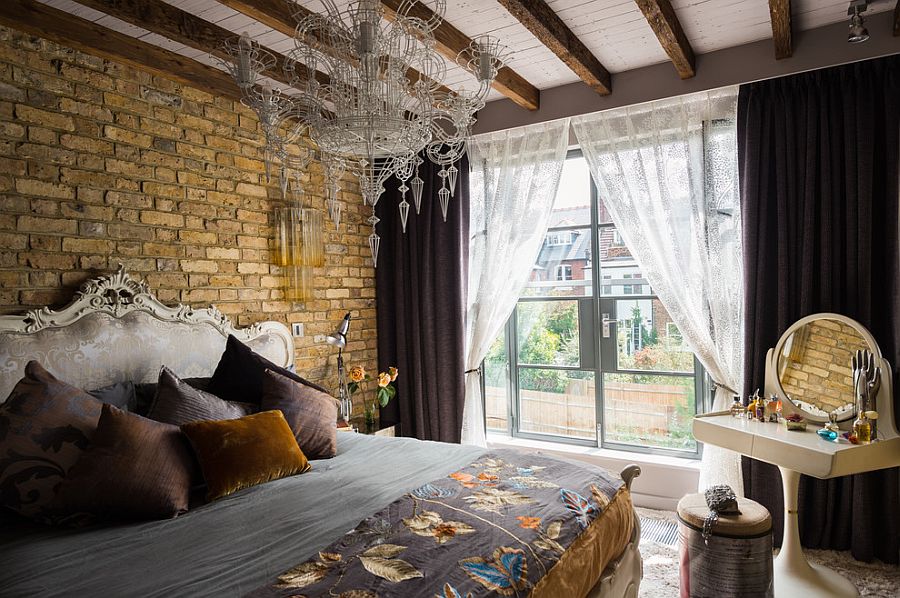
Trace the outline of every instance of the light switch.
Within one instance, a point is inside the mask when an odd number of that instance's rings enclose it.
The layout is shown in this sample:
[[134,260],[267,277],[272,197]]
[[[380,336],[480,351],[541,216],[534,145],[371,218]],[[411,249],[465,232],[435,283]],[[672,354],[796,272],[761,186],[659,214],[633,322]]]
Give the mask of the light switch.
[[303,323],[292,323],[291,328],[293,337],[300,337],[304,336],[304,327]]

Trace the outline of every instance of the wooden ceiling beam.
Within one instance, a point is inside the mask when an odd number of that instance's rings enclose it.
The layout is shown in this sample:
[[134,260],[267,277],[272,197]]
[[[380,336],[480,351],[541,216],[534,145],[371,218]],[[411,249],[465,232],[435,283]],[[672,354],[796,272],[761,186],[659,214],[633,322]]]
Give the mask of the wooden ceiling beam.
[[[231,57],[225,51],[223,45],[226,40],[237,38],[235,33],[198,17],[160,0],[74,0],[75,2],[183,44],[210,54],[223,60],[231,61]],[[279,53],[268,50],[276,59],[275,65],[262,73],[266,76],[287,85],[291,85],[291,78],[285,74],[284,68],[286,59]],[[317,71],[315,77],[322,84],[326,84],[330,81],[326,75]]]
[[[294,37],[296,32],[296,27],[299,20],[314,13],[298,4],[290,4],[284,0],[217,0],[222,4],[255,20],[287,36]],[[410,68],[407,71],[407,77],[414,82],[423,77],[416,69]],[[452,93],[451,89],[439,84],[438,90],[448,94]]]
[[294,17],[294,11],[303,10],[299,5],[294,5],[285,0],[217,0],[223,5],[252,18],[265,25],[288,36],[293,38],[298,20]]
[[[505,65],[499,71],[493,83],[492,87],[519,105],[530,110],[537,110],[540,106],[540,91],[520,75]],[[436,51],[455,64],[460,53],[466,52],[472,40],[445,20],[433,31],[436,42]],[[407,16],[420,18],[426,21],[431,20],[435,14],[423,4],[419,3],[413,5]],[[404,0],[380,0],[385,9],[385,16],[389,19],[394,19]]]
[[669,0],[635,0],[655,34],[664,50],[670,58],[681,79],[688,79],[696,75],[695,57],[692,47],[683,30],[679,20]]
[[542,0],[498,0],[504,7],[545,46],[549,49],[589,86],[601,95],[609,95],[612,90],[610,73],[552,9]]
[[775,54],[777,61],[791,57],[793,52],[792,43],[792,33],[791,0],[769,0],[769,10],[775,48]]
[[3,0],[0,4],[0,23],[21,31],[94,55],[130,66],[217,95],[240,100],[240,91],[230,75],[213,67],[205,65],[194,60],[96,24],[68,13],[31,0]]

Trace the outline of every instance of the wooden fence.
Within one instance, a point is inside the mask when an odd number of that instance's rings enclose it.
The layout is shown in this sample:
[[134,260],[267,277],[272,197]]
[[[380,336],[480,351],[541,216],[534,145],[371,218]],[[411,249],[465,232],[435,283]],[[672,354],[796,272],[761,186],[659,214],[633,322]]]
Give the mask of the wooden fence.
[[[689,405],[689,387],[675,385],[634,383],[630,382],[609,381],[604,384],[604,408],[608,431],[619,430],[642,436],[667,436],[678,407]],[[527,390],[520,390],[520,429],[524,431],[544,433],[591,439],[595,437],[596,415],[594,402],[595,390],[593,380],[571,380],[565,393],[557,393]],[[503,430],[507,428],[507,404],[506,389],[502,387],[486,387],[486,413],[489,428]]]

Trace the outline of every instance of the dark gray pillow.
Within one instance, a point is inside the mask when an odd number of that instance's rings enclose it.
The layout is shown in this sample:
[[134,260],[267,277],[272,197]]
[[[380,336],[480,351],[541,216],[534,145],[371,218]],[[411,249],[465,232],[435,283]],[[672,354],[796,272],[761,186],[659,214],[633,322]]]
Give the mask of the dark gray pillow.
[[148,414],[149,419],[178,426],[192,421],[237,419],[253,413],[257,410],[252,404],[226,401],[210,393],[195,388],[178,378],[171,370],[163,366],[160,372],[155,400]]
[[89,394],[106,404],[112,405],[122,410],[133,412],[137,406],[137,398],[135,386],[131,381],[114,384],[97,389],[88,391]]
[[[133,412],[146,417],[154,403],[157,389],[157,382],[150,383],[141,383],[135,385],[136,405]],[[182,381],[199,390],[207,391],[211,377],[205,377],[203,378],[183,378]]]

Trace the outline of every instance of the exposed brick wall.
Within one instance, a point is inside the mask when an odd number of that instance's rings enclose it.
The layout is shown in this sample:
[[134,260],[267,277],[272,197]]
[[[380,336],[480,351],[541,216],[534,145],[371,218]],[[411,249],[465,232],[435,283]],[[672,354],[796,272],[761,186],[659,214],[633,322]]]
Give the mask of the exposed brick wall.
[[854,328],[835,320],[816,320],[794,335],[789,355],[780,357],[779,377],[786,392],[790,396],[818,406],[824,410],[829,411],[855,401],[851,373],[851,359],[856,350],[868,348],[865,342]]
[[[347,359],[372,369],[376,368],[376,338],[374,273],[368,257],[366,218],[356,184],[345,180],[343,230],[339,235],[328,221],[326,237],[326,266],[315,271],[315,298],[300,306],[283,301],[281,271],[271,263],[273,207],[281,196],[276,176],[266,184],[258,123],[253,112],[234,102],[6,28],[0,28],[0,313],[18,313],[27,308],[65,304],[83,280],[114,269],[121,261],[134,276],[145,277],[163,302],[206,306],[212,303],[242,326],[261,320],[305,323],[305,336],[296,340],[298,370],[333,389],[335,385],[335,353],[322,339],[349,309],[354,317]],[[304,182],[314,206],[324,209],[321,168],[316,163]]]

